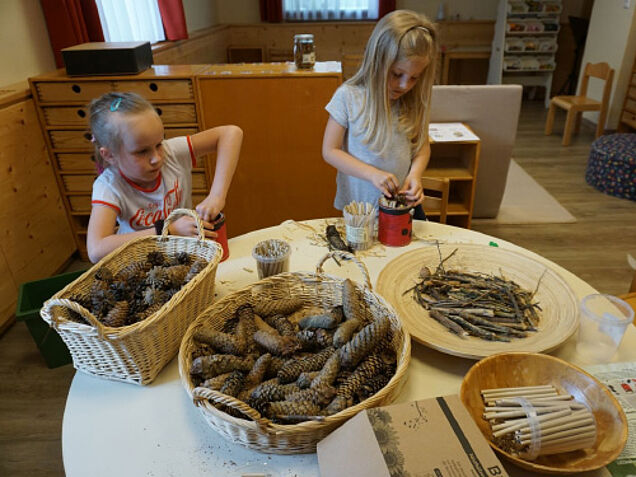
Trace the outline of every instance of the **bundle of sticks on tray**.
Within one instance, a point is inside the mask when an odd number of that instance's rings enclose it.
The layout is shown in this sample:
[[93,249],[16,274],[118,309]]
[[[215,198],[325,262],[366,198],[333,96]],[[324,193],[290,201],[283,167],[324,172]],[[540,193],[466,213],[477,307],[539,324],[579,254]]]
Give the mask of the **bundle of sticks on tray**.
[[433,272],[427,267],[422,267],[419,274],[420,281],[405,293],[412,291],[413,297],[424,309],[428,310],[430,317],[460,337],[473,336],[486,340],[510,342],[512,338],[525,338],[529,332],[536,332],[540,320],[538,303],[533,303],[534,292],[523,289],[516,283],[503,277],[479,273],[470,273],[457,270],[446,270],[442,265],[458,250],[456,249],[443,260]]
[[527,459],[531,460],[541,455],[554,454],[592,447],[596,439],[596,424],[594,416],[584,404],[574,401],[570,394],[559,394],[554,386],[550,385],[488,389],[482,390],[481,394],[485,404],[483,418],[490,423],[494,442],[503,450]]

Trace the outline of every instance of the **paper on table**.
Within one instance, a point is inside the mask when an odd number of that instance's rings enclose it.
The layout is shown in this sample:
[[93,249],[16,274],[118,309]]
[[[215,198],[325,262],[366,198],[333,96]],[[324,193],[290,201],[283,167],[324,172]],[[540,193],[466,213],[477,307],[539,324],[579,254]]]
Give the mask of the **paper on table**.
[[453,123],[429,123],[429,137],[436,142],[445,142],[466,141],[479,140],[479,137],[477,136],[462,123],[457,122]]
[[625,363],[613,363],[598,365],[587,366],[583,368],[607,386],[610,391],[617,399],[621,405],[626,415],[628,426],[628,435],[627,442],[624,449],[615,462],[617,465],[636,464],[636,363],[632,362]]

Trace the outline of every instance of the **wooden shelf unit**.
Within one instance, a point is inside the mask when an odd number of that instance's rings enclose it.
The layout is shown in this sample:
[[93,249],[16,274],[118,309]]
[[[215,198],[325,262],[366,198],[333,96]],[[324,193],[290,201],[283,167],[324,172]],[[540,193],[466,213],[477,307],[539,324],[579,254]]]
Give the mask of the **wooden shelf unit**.
[[[424,172],[424,176],[437,178],[448,177],[450,184],[449,201],[447,215],[447,224],[470,229],[473,210],[477,172],[479,164],[480,140],[443,142],[436,142],[431,138],[431,157],[427,168]],[[438,214],[426,212],[428,217],[434,220],[438,220]]]
[[625,97],[618,126],[618,132],[632,132],[636,131],[636,56],[635,56]]
[[[488,84],[520,84],[526,86],[541,86],[545,88],[545,107],[549,106],[553,73],[556,68],[555,54],[558,47],[557,42],[560,28],[559,21],[562,8],[561,0],[540,0],[536,1],[516,0],[499,0],[497,17],[491,51],[488,78]],[[556,28],[539,30],[530,27],[531,23],[542,28],[556,24]],[[519,42],[524,43],[524,47],[512,47],[511,42]],[[552,45],[544,49],[539,45],[547,40]],[[510,27],[515,25],[524,29],[520,31],[515,31]],[[541,7],[542,11],[530,11],[537,6]],[[529,49],[526,45],[532,45]]]
[[[92,185],[96,175],[96,167],[92,159],[94,151],[88,126],[88,103],[104,93],[112,91],[135,92],[151,101],[164,123],[166,138],[194,134],[202,128],[194,77],[208,65],[156,65],[138,75],[69,77],[63,69],[28,79],[54,173],[62,199],[72,230],[76,246],[83,260],[88,260],[86,248],[86,231],[91,208]],[[209,191],[212,171],[207,171],[204,166],[193,169],[193,202],[200,201]]]

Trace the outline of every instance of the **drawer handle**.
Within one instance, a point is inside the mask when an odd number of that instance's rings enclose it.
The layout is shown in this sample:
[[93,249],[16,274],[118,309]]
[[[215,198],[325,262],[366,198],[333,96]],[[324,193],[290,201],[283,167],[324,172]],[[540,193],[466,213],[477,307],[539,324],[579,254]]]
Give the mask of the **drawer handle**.
[[151,91],[156,92],[158,89],[158,85],[155,83],[153,82],[149,84],[149,87]]
[[80,118],[84,118],[86,117],[86,113],[83,109],[79,109],[78,111],[77,109],[77,114]]
[[81,91],[81,87],[77,84],[73,84],[71,90],[76,93],[80,93]]
[[161,108],[158,107],[154,109],[156,110],[156,111],[159,116],[161,116],[163,112]]

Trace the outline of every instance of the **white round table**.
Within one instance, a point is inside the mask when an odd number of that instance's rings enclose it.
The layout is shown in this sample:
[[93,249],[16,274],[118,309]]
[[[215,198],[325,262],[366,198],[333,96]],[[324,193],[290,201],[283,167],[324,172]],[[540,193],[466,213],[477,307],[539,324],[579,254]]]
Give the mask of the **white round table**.
[[[176,356],[151,384],[143,387],[100,379],[80,372],[76,373],[69,391],[63,422],[63,459],[67,477],[186,476],[233,477],[259,469],[268,469],[273,477],[316,477],[320,476],[316,454],[284,456],[259,453],[226,440],[209,427],[190,400],[180,381]],[[327,223],[334,223],[336,219],[318,219],[304,222],[287,221],[278,226],[253,232],[229,240],[230,258],[219,265],[216,277],[215,296],[220,298],[257,280],[255,263],[250,251],[258,241],[271,238],[280,238],[292,243],[290,271],[314,271],[319,260],[328,250],[316,239],[314,231],[323,234]],[[470,230],[429,222],[414,221],[414,241],[407,247],[391,248],[376,244],[371,250],[361,254],[374,286],[381,269],[396,256],[418,247],[434,246],[435,242],[488,244],[493,240],[500,247],[523,253],[545,264],[564,278],[579,299],[596,291],[583,281],[559,266],[531,252],[499,239]],[[403,402],[458,393],[462,378],[475,361],[444,354],[414,342],[407,381],[396,402]],[[636,329],[630,325],[614,361],[636,361]],[[354,264],[347,263],[338,268],[331,260],[324,265],[325,273],[360,281],[361,273]],[[575,335],[551,354],[577,364],[581,364],[575,352]],[[511,475],[532,475],[502,461]],[[610,475],[603,468],[589,476]]]

